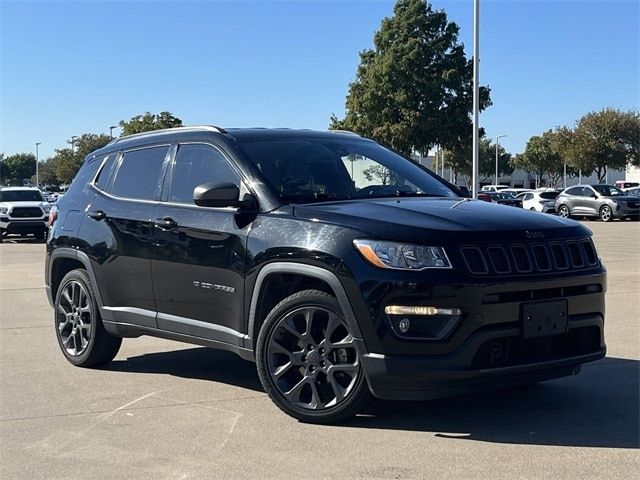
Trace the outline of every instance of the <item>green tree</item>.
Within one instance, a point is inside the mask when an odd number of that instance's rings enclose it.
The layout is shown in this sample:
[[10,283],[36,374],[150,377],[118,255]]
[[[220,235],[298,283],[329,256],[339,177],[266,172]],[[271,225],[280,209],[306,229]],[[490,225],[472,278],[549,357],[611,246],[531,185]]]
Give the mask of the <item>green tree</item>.
[[597,112],[591,112],[583,116],[576,124],[574,129],[562,128],[558,130],[560,152],[570,166],[576,169],[580,169],[585,174],[596,173],[599,182],[604,181],[608,168],[623,169],[628,165],[640,166],[640,113],[632,111],[625,112],[612,108],[607,108]]
[[51,157],[39,163],[39,179],[40,183],[44,185],[57,186],[61,183],[58,178],[55,172],[55,158]]
[[101,134],[85,133],[75,139],[72,146],[77,155],[79,155],[82,159],[92,152],[108,144],[112,140],[109,135]]
[[[463,174],[468,177],[472,177],[472,152],[471,139],[468,139],[464,144],[444,151],[444,161],[445,165],[452,169],[458,174]],[[495,174],[495,146],[489,138],[481,137],[479,147],[479,173],[481,178],[481,182],[493,177]],[[511,155],[500,145],[498,148],[498,172],[500,176],[509,175],[513,172],[514,168]]]
[[524,153],[515,156],[512,163],[514,167],[523,169],[535,173],[537,178],[537,184],[542,186],[544,174],[548,176],[551,184],[554,185],[562,175],[564,164],[564,160],[558,146],[559,142],[558,134],[552,130],[548,130],[540,136],[534,136],[530,138],[526,145]]
[[82,165],[83,157],[76,153],[70,148],[65,148],[61,149],[56,149],[53,161],[53,167],[56,178],[63,184],[69,184],[71,182]]
[[179,127],[183,125],[182,120],[165,111],[158,114],[151,114],[149,111],[142,115],[133,116],[128,122],[123,120],[119,122],[119,125],[122,129],[122,135],[129,135],[137,133],[175,127]]
[[[333,114],[330,129],[347,129],[372,138],[409,156],[415,151],[425,152],[437,144],[449,147],[459,144],[472,127],[472,62],[466,58],[463,45],[458,42],[459,26],[447,20],[445,10],[435,10],[425,0],[399,0],[394,7],[394,15],[382,21],[380,29],[374,36],[374,48],[361,52],[355,80],[350,84],[346,102],[346,115],[341,121]],[[481,110],[490,105],[490,90],[486,87],[480,87]]]
[[25,180],[29,180],[35,174],[36,166],[36,159],[34,154],[30,153],[18,153],[4,158],[2,162],[2,173],[8,185],[22,185]]

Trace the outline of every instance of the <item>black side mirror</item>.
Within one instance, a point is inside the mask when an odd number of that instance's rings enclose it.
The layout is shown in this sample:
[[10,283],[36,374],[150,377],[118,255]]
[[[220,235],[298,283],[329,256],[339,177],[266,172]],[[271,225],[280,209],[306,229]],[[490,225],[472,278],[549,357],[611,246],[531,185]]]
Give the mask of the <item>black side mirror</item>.
[[244,200],[239,200],[240,192],[238,185],[230,183],[207,183],[197,186],[194,190],[194,203],[199,206],[207,207],[222,208],[230,207],[239,208],[254,208],[256,203],[253,196],[247,195]]

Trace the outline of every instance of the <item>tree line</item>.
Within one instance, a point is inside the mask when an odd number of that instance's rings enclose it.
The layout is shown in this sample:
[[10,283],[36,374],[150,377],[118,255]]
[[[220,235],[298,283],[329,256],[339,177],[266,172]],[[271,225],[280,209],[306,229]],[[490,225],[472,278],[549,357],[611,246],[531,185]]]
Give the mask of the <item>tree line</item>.
[[[66,142],[70,146],[56,149],[54,155],[38,163],[38,175],[40,184],[55,188],[70,183],[79,169],[86,155],[108,144],[112,139],[110,135],[94,133],[83,133]],[[8,156],[0,153],[0,184],[13,185],[23,185],[26,181],[35,184],[36,166],[36,156],[32,153],[19,153]],[[148,131],[182,126],[182,120],[169,112],[162,112],[158,114],[146,113],[134,116],[127,121],[123,120],[119,122],[122,136]]]
[[[409,157],[419,154],[424,155],[435,146],[441,147],[445,165],[458,174],[472,177],[472,61],[465,56],[463,45],[458,42],[459,26],[447,20],[445,10],[436,10],[425,0],[398,0],[392,16],[384,19],[374,37],[374,48],[361,51],[354,81],[349,84],[345,105],[345,116],[341,120],[332,114],[329,128],[350,130],[378,141]],[[549,184],[555,185],[563,176],[565,163],[569,175],[596,173],[599,181],[604,180],[608,168],[621,169],[628,165],[640,166],[640,117],[638,112],[607,108],[584,115],[573,127],[558,127],[530,138],[523,153],[513,156],[499,146],[498,151],[499,175],[510,175],[516,167],[535,173],[540,185],[544,176]],[[486,180],[495,174],[495,146],[480,128],[479,172]],[[491,106],[491,89],[487,86],[480,86],[480,111]]]

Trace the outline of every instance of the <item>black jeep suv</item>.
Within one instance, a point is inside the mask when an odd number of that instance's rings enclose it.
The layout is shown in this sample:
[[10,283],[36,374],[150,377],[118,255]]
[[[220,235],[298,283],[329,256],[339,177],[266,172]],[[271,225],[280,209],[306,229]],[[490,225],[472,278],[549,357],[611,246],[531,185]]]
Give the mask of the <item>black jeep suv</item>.
[[66,195],[58,203],[48,239],[46,273],[48,296],[55,310],[55,330],[63,354],[74,365],[89,367],[106,364],[114,358],[124,337],[151,335],[228,350],[257,363],[258,376],[271,399],[285,412],[303,421],[325,423],[340,421],[356,413],[370,396],[388,399],[423,399],[487,388],[521,385],[578,373],[581,364],[605,356],[603,332],[606,271],[598,257],[589,230],[574,221],[460,197],[454,187],[427,170],[368,139],[346,132],[320,132],[279,129],[222,129],[214,127],[188,127],[122,137],[88,156]]

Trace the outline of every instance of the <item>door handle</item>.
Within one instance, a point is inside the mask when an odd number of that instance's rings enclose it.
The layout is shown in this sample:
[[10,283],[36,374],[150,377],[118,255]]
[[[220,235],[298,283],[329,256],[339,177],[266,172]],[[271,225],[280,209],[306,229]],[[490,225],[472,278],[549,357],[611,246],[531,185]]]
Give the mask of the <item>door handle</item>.
[[91,211],[87,213],[88,216],[93,219],[97,221],[100,221],[106,218],[107,216],[105,212],[101,210],[94,210],[96,211]]
[[175,229],[178,225],[176,221],[169,217],[166,217],[157,219],[155,226],[155,227],[160,229],[163,230],[170,230]]

